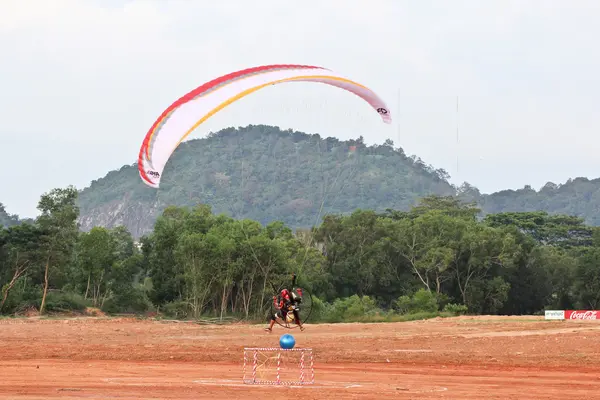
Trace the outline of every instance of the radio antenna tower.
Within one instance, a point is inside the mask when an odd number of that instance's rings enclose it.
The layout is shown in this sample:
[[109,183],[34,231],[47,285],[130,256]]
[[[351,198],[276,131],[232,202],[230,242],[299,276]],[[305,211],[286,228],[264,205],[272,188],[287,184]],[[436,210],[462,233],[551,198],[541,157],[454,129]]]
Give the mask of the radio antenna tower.
[[457,95],[456,100],[456,171],[458,176],[459,168],[459,121],[458,117],[459,107],[459,98]]

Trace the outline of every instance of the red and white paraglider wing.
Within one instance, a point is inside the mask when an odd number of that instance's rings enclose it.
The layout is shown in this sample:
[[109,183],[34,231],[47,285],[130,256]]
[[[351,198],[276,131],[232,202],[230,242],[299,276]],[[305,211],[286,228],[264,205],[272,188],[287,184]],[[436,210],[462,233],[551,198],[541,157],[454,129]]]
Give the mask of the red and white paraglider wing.
[[181,142],[194,130],[214,114],[236,101],[264,87],[275,84],[296,81],[325,83],[351,92],[368,102],[375,111],[379,113],[384,123],[391,123],[391,115],[385,103],[369,88],[324,68],[315,66],[295,65],[270,65],[246,69],[228,74],[206,83],[183,96],[168,107],[158,118],[150,128],[144,139],[139,152],[138,165],[140,176],[147,185],[155,188],[159,187],[162,172],[169,158]]

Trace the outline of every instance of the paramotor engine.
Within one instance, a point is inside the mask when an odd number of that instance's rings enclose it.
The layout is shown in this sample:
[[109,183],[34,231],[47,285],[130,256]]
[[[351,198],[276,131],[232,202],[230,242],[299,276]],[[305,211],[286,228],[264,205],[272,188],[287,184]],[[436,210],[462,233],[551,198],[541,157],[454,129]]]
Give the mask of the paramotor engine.
[[[294,312],[292,312],[297,310],[301,324],[304,325],[309,319],[312,313],[312,297],[310,291],[305,288],[301,289],[302,296],[299,296],[298,290],[292,290],[294,296],[301,297],[301,302],[293,305],[291,309],[285,310],[285,321],[278,318],[276,320],[277,324],[288,329],[293,329],[298,327],[295,321]],[[274,314],[278,311],[275,307],[273,303],[271,303],[271,313]],[[281,293],[278,289],[275,293]]]

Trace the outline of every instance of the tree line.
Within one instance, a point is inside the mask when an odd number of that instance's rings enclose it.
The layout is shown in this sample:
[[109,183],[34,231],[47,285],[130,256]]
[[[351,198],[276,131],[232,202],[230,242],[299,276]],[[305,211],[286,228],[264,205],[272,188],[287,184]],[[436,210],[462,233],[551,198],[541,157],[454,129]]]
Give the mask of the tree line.
[[572,216],[532,212],[490,214],[480,219],[480,211],[474,204],[462,202],[454,197],[427,196],[408,211],[388,210],[381,212],[359,209],[348,215],[326,215],[320,225],[308,230],[293,230],[280,221],[263,225],[251,219],[238,220],[223,214],[215,214],[208,205],[166,208],[158,218],[151,233],[136,242],[125,228],[95,227],[86,232],[79,231],[78,223],[77,190],[69,187],[53,190],[41,196],[38,206],[40,214],[37,218],[0,230],[0,313],[7,315],[31,313],[81,312],[92,306],[107,313],[136,313],[155,312],[177,318],[234,317],[257,321],[267,317],[275,288],[289,284],[292,271],[297,274],[300,286],[309,290],[313,297],[313,321],[394,320],[463,313],[484,314],[535,314],[547,309],[595,309],[600,307],[600,243],[597,229]]

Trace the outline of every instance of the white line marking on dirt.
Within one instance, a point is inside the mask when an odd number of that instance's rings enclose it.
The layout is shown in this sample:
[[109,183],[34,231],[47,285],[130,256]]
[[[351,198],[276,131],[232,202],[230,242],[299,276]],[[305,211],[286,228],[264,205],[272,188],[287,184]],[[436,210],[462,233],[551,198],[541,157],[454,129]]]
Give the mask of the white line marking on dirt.
[[[394,387],[393,385],[374,382],[351,382],[329,381],[320,381],[316,384],[296,385],[285,385],[286,387],[295,388],[318,389],[364,389],[373,388],[382,389],[387,391],[396,390],[401,390],[416,394],[421,393],[441,392],[448,391],[448,387],[418,387],[414,388],[408,387]],[[253,387],[264,388],[269,387],[281,389],[282,385],[275,385],[247,384],[237,379],[209,379],[197,379],[190,382],[201,385],[223,386],[234,387],[244,387],[249,388]],[[160,386],[162,382],[158,382],[154,379],[140,377],[115,377],[111,378],[103,378],[102,381],[112,384],[128,386]]]
[[434,351],[427,349],[397,349],[392,351],[399,352],[425,352],[429,353]]
[[[215,379],[200,379],[198,380],[194,380],[193,383],[204,385],[232,386],[237,387],[259,387],[263,388],[268,387],[279,388],[284,385],[276,385],[246,384],[237,380]],[[286,387],[297,388],[328,389],[326,388],[334,389],[363,387],[362,385],[349,382],[319,382],[319,384],[293,385],[285,385]]]

